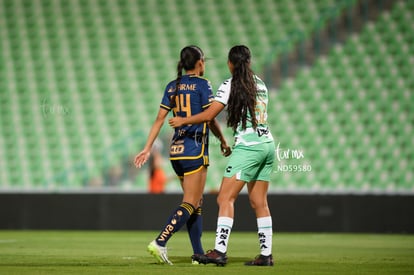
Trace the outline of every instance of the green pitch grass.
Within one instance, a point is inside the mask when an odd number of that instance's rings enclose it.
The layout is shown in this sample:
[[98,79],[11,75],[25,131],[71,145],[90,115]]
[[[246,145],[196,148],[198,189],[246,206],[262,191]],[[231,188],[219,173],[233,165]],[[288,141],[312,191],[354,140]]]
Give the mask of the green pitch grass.
[[[155,237],[157,232],[129,231],[0,231],[0,274],[169,274],[316,274],[414,274],[414,235],[341,234],[297,234],[277,233],[274,237],[274,256],[276,263],[274,267],[247,267],[242,264],[258,254],[257,236],[254,232],[245,233],[233,232],[230,238],[229,257],[228,263],[224,268],[213,265],[192,265],[190,258],[192,252],[186,232],[181,230],[169,242],[169,258],[175,264],[172,266],[156,264],[153,258],[146,251],[147,244]],[[213,248],[215,233],[205,231],[203,238],[205,249]]]

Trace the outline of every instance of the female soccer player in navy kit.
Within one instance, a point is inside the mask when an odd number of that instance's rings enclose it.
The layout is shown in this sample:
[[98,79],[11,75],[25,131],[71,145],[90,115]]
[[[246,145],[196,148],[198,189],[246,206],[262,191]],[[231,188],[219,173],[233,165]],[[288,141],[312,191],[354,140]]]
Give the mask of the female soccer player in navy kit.
[[233,224],[234,212],[234,203],[240,191],[247,182],[250,203],[255,212],[257,220],[260,255],[253,260],[245,263],[246,265],[265,266],[273,266],[272,247],[272,220],[267,201],[267,193],[275,156],[275,147],[273,138],[269,130],[267,119],[268,91],[263,81],[253,73],[250,67],[251,55],[250,50],[244,45],[233,46],[228,55],[228,67],[233,77],[222,83],[217,92],[214,101],[208,109],[202,113],[191,117],[170,119],[169,124],[174,127],[182,127],[182,125],[210,121],[227,106],[227,125],[233,129],[235,140],[232,154],[226,167],[217,200],[219,207],[219,213],[217,224],[215,248],[197,259],[203,264],[212,263],[224,266],[227,262],[227,247]]
[[[208,142],[209,128],[220,139],[222,154],[227,155],[231,152],[216,121],[212,120],[209,124],[205,123],[195,124],[176,128],[170,146],[170,158],[173,169],[180,179],[183,192],[182,202],[170,215],[166,224],[157,237],[148,246],[148,251],[156,258],[158,262],[172,264],[168,258],[166,245],[171,236],[186,223],[193,250],[193,260],[204,253],[201,242],[202,225],[201,206],[202,198],[206,180],[207,168],[209,164],[208,155]],[[135,158],[135,166],[140,167],[148,160],[152,146],[168,114],[172,109],[174,116],[185,117],[200,113],[210,106],[213,97],[210,82],[203,78],[205,67],[203,51],[198,46],[187,46],[181,50],[180,57],[177,67],[177,78],[166,86],[157,117],[149,133],[145,147]],[[184,69],[186,75],[181,75]]]

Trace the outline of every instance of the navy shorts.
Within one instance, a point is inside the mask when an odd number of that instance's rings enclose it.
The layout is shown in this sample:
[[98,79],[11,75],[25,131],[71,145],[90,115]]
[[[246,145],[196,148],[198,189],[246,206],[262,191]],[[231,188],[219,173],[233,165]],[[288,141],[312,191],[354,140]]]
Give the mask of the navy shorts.
[[183,177],[195,173],[199,171],[204,167],[209,165],[208,148],[208,136],[204,134],[200,134],[196,135],[187,135],[183,136],[178,139],[174,140],[170,146],[170,160],[173,168],[178,177],[182,178]]
[[174,170],[178,177],[182,177],[195,173],[199,171],[204,167],[209,165],[209,161],[208,156],[202,156],[202,157],[195,159],[185,159],[171,160],[171,163]]

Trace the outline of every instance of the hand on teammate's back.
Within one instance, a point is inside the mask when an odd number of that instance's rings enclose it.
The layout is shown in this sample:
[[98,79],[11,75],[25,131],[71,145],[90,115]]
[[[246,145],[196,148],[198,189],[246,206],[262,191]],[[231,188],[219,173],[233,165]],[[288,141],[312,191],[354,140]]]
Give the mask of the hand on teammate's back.
[[181,117],[175,116],[177,117],[170,118],[169,121],[168,120],[170,126],[174,128],[180,127],[184,124],[183,121],[184,119]]

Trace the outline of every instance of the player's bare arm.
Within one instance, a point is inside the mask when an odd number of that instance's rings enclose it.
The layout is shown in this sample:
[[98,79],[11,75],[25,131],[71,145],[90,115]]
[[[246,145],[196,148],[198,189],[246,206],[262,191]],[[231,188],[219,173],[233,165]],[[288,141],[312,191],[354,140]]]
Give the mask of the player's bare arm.
[[137,168],[141,168],[146,162],[149,159],[152,146],[160,131],[160,130],[164,123],[165,119],[168,114],[168,112],[166,109],[160,108],[156,118],[154,122],[148,135],[147,141],[146,144],[141,152],[137,154],[134,160],[134,163]]
[[213,120],[209,122],[209,127],[210,129],[213,133],[220,141],[221,144],[220,145],[222,154],[226,157],[230,155],[231,153],[231,149],[228,145],[219,125],[217,120],[215,119],[213,119]]
[[209,108],[202,112],[196,115],[187,117],[178,117],[170,118],[169,121],[169,125],[174,128],[181,127],[182,125],[193,124],[197,124],[205,122],[209,122],[213,120],[224,108],[225,107],[223,104],[216,101],[213,101]]

